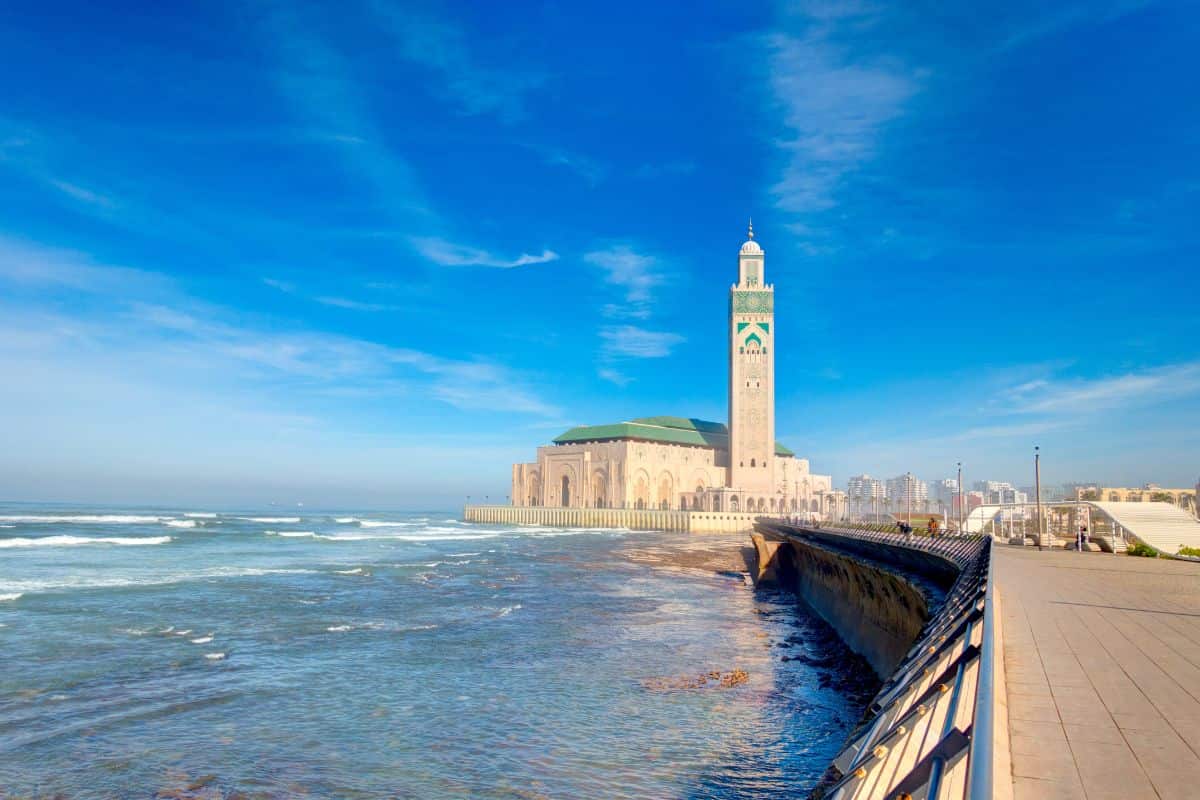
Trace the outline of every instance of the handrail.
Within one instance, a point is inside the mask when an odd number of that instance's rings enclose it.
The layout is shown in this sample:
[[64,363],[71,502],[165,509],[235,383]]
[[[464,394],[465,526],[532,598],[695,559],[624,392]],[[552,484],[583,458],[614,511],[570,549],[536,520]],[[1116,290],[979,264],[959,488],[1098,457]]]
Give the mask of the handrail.
[[[969,798],[993,798],[994,765],[993,734],[995,722],[995,707],[998,700],[995,695],[996,625],[996,605],[993,592],[985,591],[984,633],[980,658],[980,669],[971,735]],[[989,559],[987,585],[992,586],[994,566]]]
[[995,778],[993,729],[996,717],[996,611],[992,592],[991,538],[977,535],[937,537],[907,536],[843,524],[812,526],[762,519],[760,529],[781,537],[836,546],[838,537],[880,545],[880,560],[886,561],[888,549],[926,552],[951,563],[958,573],[938,610],[930,617],[912,647],[873,699],[867,720],[855,731],[833,763],[832,773],[841,777],[824,793],[825,800],[887,800],[904,795],[923,796],[933,800],[991,800]]

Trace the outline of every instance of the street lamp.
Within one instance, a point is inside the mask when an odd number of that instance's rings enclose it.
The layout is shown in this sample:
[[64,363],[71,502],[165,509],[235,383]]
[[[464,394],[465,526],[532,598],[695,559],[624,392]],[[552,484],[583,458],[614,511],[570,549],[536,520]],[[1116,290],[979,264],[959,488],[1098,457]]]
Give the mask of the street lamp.
[[911,471],[906,474],[906,490],[907,512],[907,523],[911,528],[912,493],[913,495],[912,478]]
[[957,475],[958,505],[958,525],[959,535],[966,535],[963,526],[963,517],[964,497],[962,479],[962,462],[957,462],[957,466],[958,470]]
[[1036,505],[1038,532],[1038,547],[1039,551],[1043,550],[1044,536],[1044,527],[1042,513],[1040,482],[1040,448],[1035,445],[1035,483]]

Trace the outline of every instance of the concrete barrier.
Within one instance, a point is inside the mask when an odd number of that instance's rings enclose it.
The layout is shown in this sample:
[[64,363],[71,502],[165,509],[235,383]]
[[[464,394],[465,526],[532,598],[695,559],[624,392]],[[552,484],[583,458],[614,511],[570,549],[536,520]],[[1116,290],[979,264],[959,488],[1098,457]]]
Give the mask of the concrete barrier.
[[634,530],[659,530],[704,533],[744,532],[752,530],[755,520],[762,518],[761,514],[742,512],[722,512],[646,509],[569,508],[534,506],[485,505],[469,505],[464,508],[463,517],[466,522],[517,525],[531,525],[588,528],[618,528]]

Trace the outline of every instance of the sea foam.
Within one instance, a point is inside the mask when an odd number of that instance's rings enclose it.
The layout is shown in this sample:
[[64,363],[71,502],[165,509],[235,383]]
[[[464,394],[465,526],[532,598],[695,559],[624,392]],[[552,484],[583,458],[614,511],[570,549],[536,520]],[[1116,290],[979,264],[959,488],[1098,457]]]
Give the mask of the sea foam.
[[238,517],[238,519],[254,522],[284,524],[292,524],[300,522],[301,517]]
[[82,523],[105,524],[146,524],[159,522],[164,518],[157,516],[131,515],[1,515],[0,520],[21,523]]
[[24,594],[20,592],[10,593],[0,594],[0,602],[9,601],[14,601],[20,598]]
[[57,535],[48,537],[30,538],[19,537],[8,539],[0,539],[0,548],[32,547],[73,546],[95,544],[108,544],[129,546],[165,544],[173,539],[169,536],[147,537],[83,537],[67,535]]
[[169,519],[162,522],[169,527],[182,528],[192,528],[196,527],[198,523],[193,519],[178,520],[176,519]]

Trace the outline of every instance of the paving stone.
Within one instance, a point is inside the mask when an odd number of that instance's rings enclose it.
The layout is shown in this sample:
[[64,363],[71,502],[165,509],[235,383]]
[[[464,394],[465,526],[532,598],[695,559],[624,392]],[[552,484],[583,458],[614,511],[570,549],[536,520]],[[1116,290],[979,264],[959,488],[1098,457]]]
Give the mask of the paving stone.
[[1087,553],[1043,552],[997,545],[995,575],[1001,591],[1014,798],[1083,798],[1087,800],[1200,797],[1200,564]]

